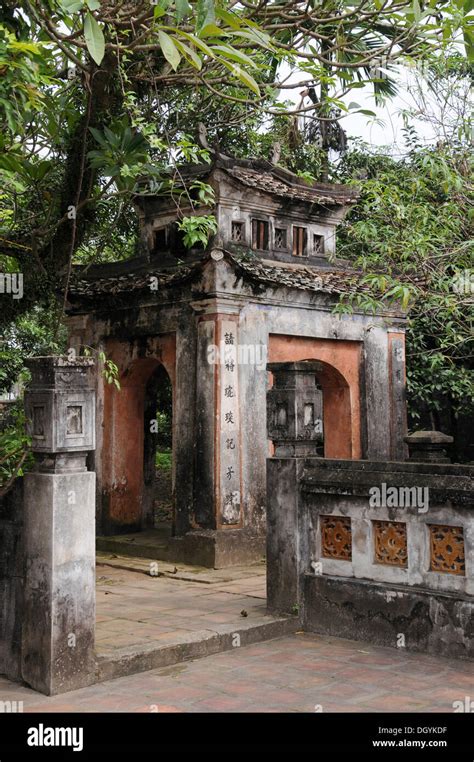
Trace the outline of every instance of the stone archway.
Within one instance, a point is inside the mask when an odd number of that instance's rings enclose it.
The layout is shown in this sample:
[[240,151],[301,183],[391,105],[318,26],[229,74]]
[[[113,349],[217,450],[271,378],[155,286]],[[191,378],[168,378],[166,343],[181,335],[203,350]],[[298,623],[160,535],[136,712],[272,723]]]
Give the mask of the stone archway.
[[361,342],[308,338],[273,334],[269,336],[269,363],[291,363],[311,360],[319,362],[321,369],[316,376],[323,392],[324,428],[324,458],[358,459],[362,458],[361,432],[360,376],[361,350]]
[[145,437],[144,427],[147,386],[159,367],[163,366],[169,376],[174,392],[175,384],[175,338],[173,334],[149,339],[145,352],[139,351],[133,343],[110,342],[105,352],[119,365],[121,390],[108,385],[104,389],[104,423],[103,438],[102,527],[105,534],[125,533],[143,530],[149,523],[149,501],[144,501],[144,457]]

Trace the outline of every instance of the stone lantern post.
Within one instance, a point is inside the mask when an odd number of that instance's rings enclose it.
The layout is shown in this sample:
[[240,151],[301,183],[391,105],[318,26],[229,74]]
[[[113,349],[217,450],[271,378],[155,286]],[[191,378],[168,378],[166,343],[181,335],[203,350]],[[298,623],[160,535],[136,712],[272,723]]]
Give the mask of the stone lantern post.
[[302,599],[301,581],[304,577],[304,569],[299,567],[304,556],[300,544],[308,539],[300,533],[296,486],[304,458],[323,456],[323,393],[317,382],[317,374],[322,370],[321,363],[314,361],[290,363],[272,363],[266,366],[273,374],[274,384],[267,394],[267,432],[275,447],[274,458],[267,459],[267,564],[273,573],[267,575],[267,604],[270,612],[293,612]]
[[449,464],[451,461],[447,454],[447,449],[454,442],[453,437],[438,431],[418,431],[405,437],[404,440],[408,445],[409,451],[409,456],[408,460],[414,462]]
[[39,357],[27,361],[33,378],[25,395],[27,430],[32,439],[32,448],[35,458],[35,469],[25,475],[25,581],[22,641],[22,678],[35,690],[51,695],[91,684],[95,678],[94,638],[95,628],[95,473],[87,471],[86,455],[95,448],[95,396],[91,386],[92,360],[88,358]]
[[275,445],[275,456],[280,457],[323,455],[323,393],[316,380],[316,375],[321,369],[320,363],[312,361],[289,363],[271,363],[267,367],[274,375],[274,384],[267,394],[267,417],[268,435]]

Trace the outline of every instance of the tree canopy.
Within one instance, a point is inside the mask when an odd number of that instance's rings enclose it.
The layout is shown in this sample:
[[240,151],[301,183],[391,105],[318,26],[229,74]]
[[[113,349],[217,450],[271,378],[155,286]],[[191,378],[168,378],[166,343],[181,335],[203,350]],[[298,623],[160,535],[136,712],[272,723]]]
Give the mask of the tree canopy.
[[[131,201],[141,178],[148,177],[155,191],[167,191],[182,163],[209,161],[209,151],[197,137],[197,123],[205,124],[209,146],[237,156],[259,155],[270,158],[277,142],[281,164],[307,177],[358,183],[362,196],[341,233],[338,252],[364,268],[373,293],[362,308],[375,309],[382,300],[399,299],[410,309],[408,382],[412,415],[421,404],[435,411],[448,401],[454,415],[469,408],[472,391],[472,290],[452,289],[456,278],[471,278],[472,170],[466,102],[451,125],[451,97],[461,81],[472,81],[472,0],[173,0],[1,0],[0,5],[0,182],[0,264],[2,271],[24,273],[24,298],[2,300],[1,386],[8,389],[21,368],[24,354],[58,350],[64,338],[61,320],[72,264],[131,257],[139,245],[137,220]],[[376,104],[397,94],[396,67],[401,62],[422,63],[427,76],[419,83],[419,113],[437,124],[439,144],[424,150],[410,127],[411,114],[405,114],[408,145],[406,157],[398,161],[348,141],[343,120],[353,113],[374,114],[357,103],[357,91],[370,86]],[[431,87],[440,110],[429,114],[426,92]],[[212,232],[212,218],[208,228],[189,233],[205,237]],[[195,203],[208,199],[206,186],[201,187]],[[345,302],[338,309],[348,311],[355,306]]]
[[[466,20],[471,2],[372,0],[349,2],[342,0],[259,0],[255,2],[224,0],[161,0],[130,2],[119,0],[4,0],[0,37],[0,114],[4,124],[0,170],[2,178],[0,245],[7,269],[21,269],[25,278],[25,297],[9,304],[2,317],[7,322],[68,282],[74,253],[86,242],[95,238],[98,217],[121,218],[129,212],[127,204],[138,177],[147,174],[159,183],[169,165],[206,158],[195,142],[194,126],[181,116],[181,106],[187,99],[199,105],[200,119],[210,128],[283,113],[289,118],[301,112],[314,121],[321,135],[322,147],[328,150],[331,144],[330,125],[346,112],[360,110],[357,103],[347,104],[343,96],[371,81],[377,99],[393,93],[393,84],[387,74],[401,56],[420,58],[451,43],[453,36],[463,35],[467,48],[471,44]],[[288,101],[288,94],[302,91],[300,102]]]

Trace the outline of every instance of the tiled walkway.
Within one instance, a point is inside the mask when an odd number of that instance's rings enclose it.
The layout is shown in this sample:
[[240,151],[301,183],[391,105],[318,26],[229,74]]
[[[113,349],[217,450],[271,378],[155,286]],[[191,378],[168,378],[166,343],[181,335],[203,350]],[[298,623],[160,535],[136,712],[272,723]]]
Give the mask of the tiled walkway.
[[[241,712],[365,712],[369,711],[452,712],[454,701],[469,702],[474,696],[474,664],[373,646],[363,643],[305,633],[299,633],[251,645],[233,647],[227,651],[198,659],[122,677],[55,697],[48,698],[0,677],[0,701],[23,701],[25,711]],[[150,577],[150,563],[139,559],[106,558],[103,554],[100,559],[116,566],[99,564],[97,570],[97,651],[104,657],[125,648],[144,648],[155,642],[166,647],[194,633],[217,632],[259,623],[268,617],[265,611],[265,570],[264,565],[217,571],[159,563],[160,577]]]
[[[97,569],[97,614],[96,645],[99,653],[105,653],[121,647],[146,645],[153,641],[163,645],[175,643],[180,637],[192,632],[209,630],[219,631],[220,625],[237,627],[244,622],[248,624],[261,620],[266,616],[265,565],[259,565],[219,571],[159,563],[158,570],[166,576],[153,577],[138,570],[150,572],[150,564],[136,559],[122,559],[121,564],[138,569],[133,571],[98,564]],[[120,559],[113,559],[112,563],[120,564]]]
[[172,667],[158,669],[96,685],[56,697],[48,698],[0,678],[0,699],[5,700],[24,700],[24,711],[135,712],[272,712],[279,711],[302,712],[367,712],[410,711],[453,712],[453,701],[464,701],[466,696],[474,697],[474,664],[442,659],[312,634],[298,634],[291,636],[229,651]]

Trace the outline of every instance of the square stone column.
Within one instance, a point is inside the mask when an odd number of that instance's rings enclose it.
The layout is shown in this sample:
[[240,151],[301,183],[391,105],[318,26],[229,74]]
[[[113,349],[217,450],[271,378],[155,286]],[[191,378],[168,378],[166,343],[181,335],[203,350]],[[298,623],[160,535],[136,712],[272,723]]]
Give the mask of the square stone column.
[[24,529],[25,539],[25,578],[21,676],[32,688],[48,695],[53,695],[89,685],[95,681],[94,637],[95,633],[95,473],[87,471],[86,456],[95,446],[95,402],[90,379],[93,362],[88,358],[78,358],[72,361],[59,357],[45,357],[28,360],[33,379],[25,396],[28,433],[32,438],[32,448],[36,459],[35,469],[25,475]]
[[225,527],[242,528],[241,448],[239,392],[238,339],[240,305],[232,301],[211,299],[192,304],[198,315],[197,390],[197,441],[198,453],[196,473],[196,487],[195,516],[201,526],[213,529]]
[[248,491],[243,482],[242,465],[248,443],[242,435],[242,414],[243,402],[240,397],[240,386],[250,366],[239,337],[242,304],[236,297],[218,296],[190,303],[196,314],[197,328],[196,371],[196,443],[194,467],[192,528],[183,538],[185,557],[196,564],[218,568],[256,561],[264,555],[265,536],[253,523],[248,508]]

